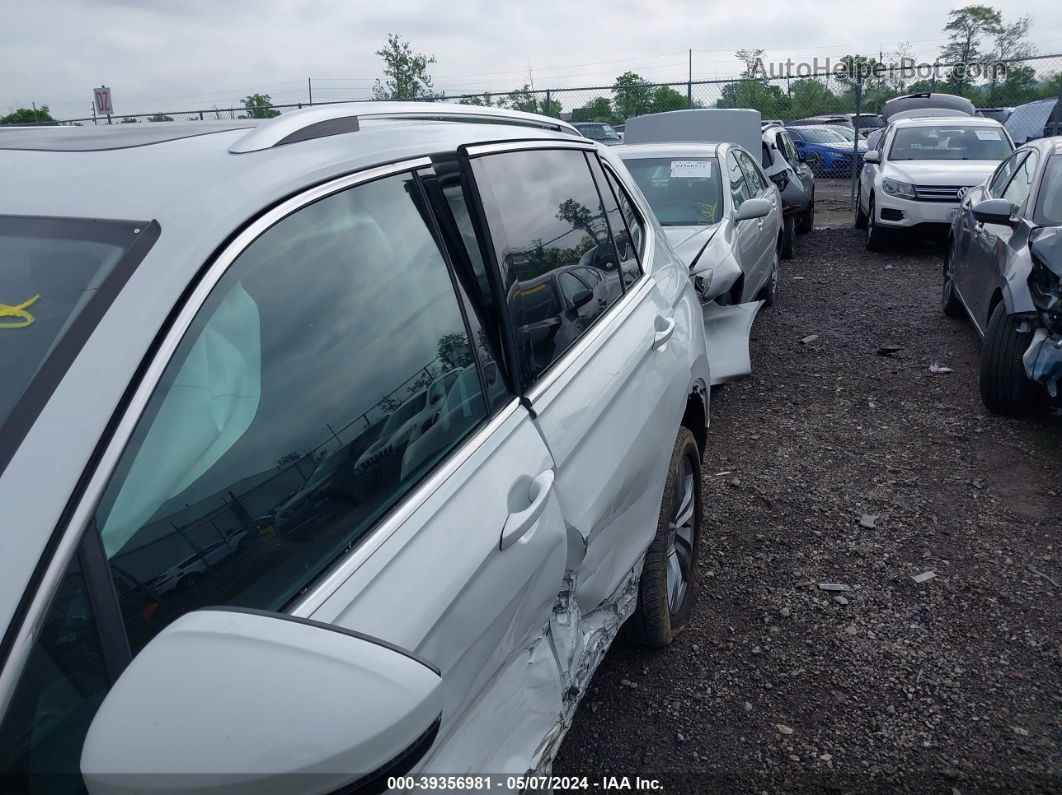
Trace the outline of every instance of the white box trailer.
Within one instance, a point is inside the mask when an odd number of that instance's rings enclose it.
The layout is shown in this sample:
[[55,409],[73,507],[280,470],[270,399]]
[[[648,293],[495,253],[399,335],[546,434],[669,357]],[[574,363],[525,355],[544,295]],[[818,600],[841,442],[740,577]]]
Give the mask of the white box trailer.
[[741,145],[759,163],[761,147],[761,115],[759,111],[748,109],[691,109],[652,114],[626,120],[624,144],[689,142],[706,143],[726,142]]

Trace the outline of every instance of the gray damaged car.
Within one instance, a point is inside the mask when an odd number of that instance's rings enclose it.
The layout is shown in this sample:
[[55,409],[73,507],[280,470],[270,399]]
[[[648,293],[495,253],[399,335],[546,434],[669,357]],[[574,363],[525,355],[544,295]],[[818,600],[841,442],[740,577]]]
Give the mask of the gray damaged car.
[[991,412],[1023,416],[1039,410],[1049,398],[1058,400],[1062,376],[1062,136],[1029,142],[1004,160],[986,182],[970,190],[961,203],[960,211],[951,228],[943,269],[943,311],[951,317],[969,316],[984,339],[980,371],[980,390],[983,403]]

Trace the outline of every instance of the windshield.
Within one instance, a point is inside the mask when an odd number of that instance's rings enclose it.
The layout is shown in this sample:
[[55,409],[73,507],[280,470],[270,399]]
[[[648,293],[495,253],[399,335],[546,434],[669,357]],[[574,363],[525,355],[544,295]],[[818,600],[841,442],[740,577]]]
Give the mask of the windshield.
[[843,125],[838,125],[827,131],[834,134],[846,141],[851,142],[855,139],[855,133],[854,129]]
[[999,128],[967,126],[940,126],[915,127],[896,130],[889,156],[889,160],[989,160],[1000,161],[1012,151],[1012,146]]
[[846,140],[842,133],[831,129],[806,127],[799,130],[799,132],[807,142],[816,143],[833,143],[842,142]]
[[1062,155],[1054,155],[1048,162],[1042,179],[1035,216],[1037,224],[1051,226],[1062,225]]
[[717,159],[713,158],[658,158],[624,159],[625,164],[663,226],[698,226],[716,224],[720,219],[723,207],[719,167]]
[[617,141],[621,140],[619,135],[610,125],[602,123],[597,123],[593,124],[581,124],[577,125],[577,129],[585,136],[594,140],[603,141]]
[[853,118],[854,124],[861,129],[872,129],[879,128],[883,126],[881,118],[879,116],[872,114],[854,116]]
[[[63,338],[67,336],[125,252],[145,225],[85,220],[0,216],[0,370],[3,374],[0,390],[0,426],[6,421],[36,375]],[[81,329],[73,351],[66,350],[64,369],[90,329]],[[34,399],[39,406],[48,395],[37,395]]]

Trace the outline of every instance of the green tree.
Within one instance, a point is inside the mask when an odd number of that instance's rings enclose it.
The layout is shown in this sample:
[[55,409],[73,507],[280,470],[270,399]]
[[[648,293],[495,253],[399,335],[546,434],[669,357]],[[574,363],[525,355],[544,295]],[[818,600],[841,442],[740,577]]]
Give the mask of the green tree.
[[173,117],[165,114],[156,114],[151,116],[146,120],[149,122],[170,122],[174,121]]
[[384,59],[384,81],[377,79],[373,88],[373,98],[379,100],[403,100],[432,99],[438,96],[433,90],[432,79],[428,72],[428,66],[436,62],[435,57],[414,52],[408,42],[400,40],[398,34],[388,34],[387,45],[374,53]]
[[941,58],[946,63],[955,64],[948,76],[946,83],[952,92],[965,95],[971,84],[964,65],[987,59],[988,55],[982,48],[982,39],[986,36],[996,36],[1002,25],[1002,17],[999,11],[987,5],[969,5],[949,12],[949,21],[944,27],[944,31],[948,36],[948,40],[941,49]]
[[729,83],[723,87],[720,100],[715,105],[719,108],[749,108],[757,110],[764,116],[770,118],[784,118],[788,116],[790,100],[778,86],[772,85],[762,80],[748,79]]
[[280,111],[273,108],[270,94],[264,94],[256,93],[243,98],[241,101],[247,111],[247,118],[264,119],[272,118],[280,115]]
[[799,118],[813,116],[836,111],[839,104],[836,97],[823,82],[812,78],[807,78],[793,81],[790,86],[790,96],[791,112],[794,117]]
[[468,96],[461,97],[456,103],[460,104],[487,107],[501,107],[505,98],[497,98],[489,92],[484,92],[482,95]]
[[654,91],[641,76],[631,71],[627,71],[615,79],[613,90],[614,97],[613,102],[615,117],[622,121],[653,112],[652,108]]
[[0,125],[12,124],[17,125],[37,124],[55,121],[50,114],[49,109],[47,105],[42,105],[35,110],[32,108],[19,108],[7,115],[0,117]]
[[467,335],[463,333],[450,333],[440,338],[437,344],[437,352],[444,371],[467,367],[472,363],[472,355]]
[[118,122],[121,124],[125,124],[138,123],[138,119],[131,117],[124,117]]
[[577,122],[595,121],[597,122],[612,123],[614,119],[611,102],[606,97],[596,97],[580,107],[573,110],[572,115],[572,121]]
[[1005,78],[1002,82],[992,81],[986,92],[985,98],[988,105],[1015,105],[1030,101],[1037,98],[1040,91],[1040,87],[1034,68],[1026,65],[1010,64],[1006,72]]
[[689,103],[686,95],[668,86],[660,86],[653,90],[650,113],[657,113],[683,109],[687,108]]

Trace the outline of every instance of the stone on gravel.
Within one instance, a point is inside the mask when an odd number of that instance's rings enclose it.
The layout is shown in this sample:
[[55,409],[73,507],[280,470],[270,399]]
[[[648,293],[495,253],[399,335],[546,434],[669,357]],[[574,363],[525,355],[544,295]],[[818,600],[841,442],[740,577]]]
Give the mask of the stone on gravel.
[[917,583],[922,583],[932,579],[937,576],[936,572],[932,570],[928,570],[912,577],[913,581]]
[[859,525],[866,529],[877,529],[877,521],[879,518],[879,514],[863,514],[859,520]]
[[819,338],[819,334],[813,334],[805,337],[800,340],[800,344],[805,344],[803,345],[809,344]]
[[943,374],[952,373],[953,369],[949,367],[935,363],[930,365],[929,370],[932,373],[939,374]]
[[841,583],[819,582],[818,587],[820,590],[834,592],[847,592],[852,590],[851,587],[846,584]]
[[791,735],[794,733],[794,729],[786,725],[782,724],[775,724],[775,728],[780,734],[785,735]]
[[902,346],[890,344],[883,344],[878,347],[877,351],[878,355],[885,356],[892,356],[903,350]]
[[842,605],[849,605],[849,600],[842,595],[834,596],[834,601]]

